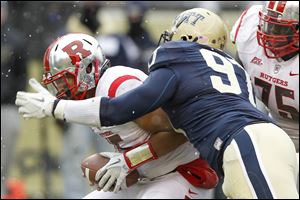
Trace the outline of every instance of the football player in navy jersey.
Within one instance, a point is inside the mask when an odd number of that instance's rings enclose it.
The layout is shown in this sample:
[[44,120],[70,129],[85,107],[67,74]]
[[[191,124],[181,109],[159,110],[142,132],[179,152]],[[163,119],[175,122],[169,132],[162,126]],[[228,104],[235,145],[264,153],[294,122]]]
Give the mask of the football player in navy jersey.
[[[250,79],[248,75],[240,65],[232,58],[222,51],[227,38],[225,25],[217,15],[205,9],[195,8],[181,13],[174,21],[171,31],[163,33],[163,39],[167,42],[158,47],[153,53],[149,63],[149,76],[142,85],[116,98],[97,97],[85,100],[74,101],[70,100],[62,100],[50,97],[41,92],[35,95],[17,94],[16,104],[20,106],[20,112],[25,117],[40,117],[50,116],[70,122],[79,123],[98,127],[116,125],[131,121],[160,107],[167,113],[174,128],[186,135],[199,152],[201,157],[207,160],[220,176],[224,174],[223,192],[229,198],[299,198],[296,186],[296,176],[298,171],[295,148],[291,140],[283,130],[274,124],[270,118],[256,109]],[[99,173],[103,178],[108,171],[115,176],[119,176],[117,183],[128,173],[130,163],[122,155],[116,154],[111,160],[108,168],[100,169]]]

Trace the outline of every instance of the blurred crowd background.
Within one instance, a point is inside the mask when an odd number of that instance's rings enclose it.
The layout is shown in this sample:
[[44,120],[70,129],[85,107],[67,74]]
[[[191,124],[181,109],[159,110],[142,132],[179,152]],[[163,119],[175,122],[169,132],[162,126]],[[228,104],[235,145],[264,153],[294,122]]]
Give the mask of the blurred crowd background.
[[[87,1],[59,1],[54,2],[24,1],[1,1],[1,198],[81,198],[93,190],[81,175],[80,162],[87,156],[97,152],[114,150],[109,144],[86,127],[73,124],[63,124],[52,119],[36,120],[25,120],[18,115],[17,109],[14,104],[16,92],[20,90],[32,91],[28,84],[28,79],[33,77],[41,81],[43,55],[48,45],[58,37],[67,33],[80,32],[89,34],[94,36],[99,40],[104,52],[114,65],[124,65],[140,69],[147,73],[147,62],[152,52],[156,47],[161,33],[165,30],[169,29],[175,16],[184,10],[196,7],[206,8],[220,15],[227,25],[229,31],[244,9],[253,4],[263,4],[259,1],[172,1],[103,1],[99,2]],[[229,54],[234,55],[235,51],[234,46],[228,40],[226,48]],[[222,194],[216,194],[218,198],[222,198]]]

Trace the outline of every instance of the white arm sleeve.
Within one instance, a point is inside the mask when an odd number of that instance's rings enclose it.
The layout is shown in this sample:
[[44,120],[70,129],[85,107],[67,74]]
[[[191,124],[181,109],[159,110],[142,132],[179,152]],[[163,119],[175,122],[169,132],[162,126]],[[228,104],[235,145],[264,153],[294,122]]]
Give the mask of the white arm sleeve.
[[77,123],[89,126],[101,127],[100,116],[100,107],[101,97],[95,97],[90,99],[82,100],[60,100],[57,105],[55,109],[54,114],[55,118],[58,119],[65,120],[66,122],[70,122]]

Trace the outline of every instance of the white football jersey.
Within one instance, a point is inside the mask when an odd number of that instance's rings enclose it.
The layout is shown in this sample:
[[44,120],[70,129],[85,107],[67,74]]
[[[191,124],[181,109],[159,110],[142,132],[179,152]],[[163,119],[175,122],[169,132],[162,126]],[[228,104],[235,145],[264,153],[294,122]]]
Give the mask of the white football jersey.
[[262,6],[255,5],[244,11],[233,27],[230,35],[231,40],[235,42],[238,54],[241,61],[246,70],[249,74],[254,88],[256,97],[262,101],[268,108],[271,116],[289,135],[294,142],[298,152],[299,144],[299,121],[298,123],[299,115],[299,54],[288,61],[280,61],[276,59],[270,59],[265,56],[263,47],[259,46],[257,39],[257,26],[259,23],[259,11],[262,10]]
[[[141,85],[148,76],[140,70],[122,66],[114,66],[106,70],[99,82],[96,89],[96,96],[114,97],[119,96]],[[156,160],[154,160],[143,165],[138,169],[140,174],[145,177],[151,178],[163,175],[174,170],[179,165],[187,163],[199,158],[198,152],[188,141],[173,151],[163,156]],[[94,131],[116,146],[119,151],[123,149],[132,147],[142,143],[148,140],[150,136],[150,134],[142,129],[134,122],[129,122],[124,124],[115,126],[105,127],[101,127],[101,129],[93,128]]]

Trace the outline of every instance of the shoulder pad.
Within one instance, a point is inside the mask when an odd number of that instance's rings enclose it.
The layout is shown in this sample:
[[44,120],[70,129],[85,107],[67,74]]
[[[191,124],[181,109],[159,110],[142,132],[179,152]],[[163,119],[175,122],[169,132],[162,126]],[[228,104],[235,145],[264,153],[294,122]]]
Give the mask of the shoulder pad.
[[199,44],[193,42],[179,41],[172,41],[165,43],[158,47],[153,53],[148,63],[149,72],[150,71],[152,71],[158,68],[171,66],[172,64],[185,62],[187,61],[192,62],[196,59],[195,54],[196,56],[195,51],[199,52]]
[[258,14],[261,9],[262,11],[262,6],[260,5],[254,5],[244,11],[239,18],[235,23],[230,33],[230,38],[233,43],[242,42],[244,42],[248,40],[253,37],[256,37],[257,26],[259,22],[259,16]]

